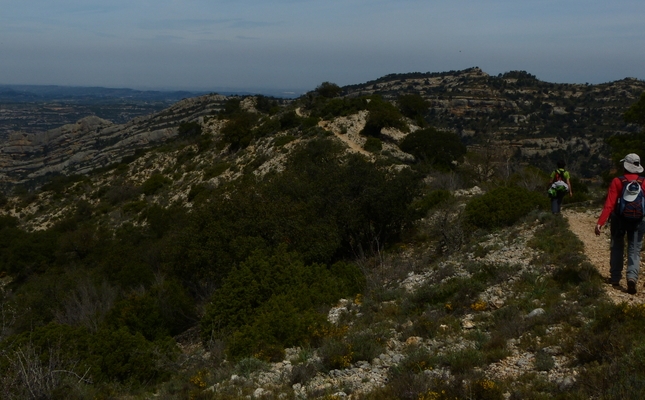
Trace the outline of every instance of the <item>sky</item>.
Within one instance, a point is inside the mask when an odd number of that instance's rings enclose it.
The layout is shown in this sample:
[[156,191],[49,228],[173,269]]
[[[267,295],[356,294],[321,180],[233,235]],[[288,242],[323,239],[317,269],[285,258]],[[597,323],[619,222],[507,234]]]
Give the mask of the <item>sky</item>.
[[476,67],[491,75],[522,69],[547,82],[568,83],[603,83],[630,77],[645,79],[645,6],[638,0],[261,0],[0,0],[0,84],[34,84],[131,88],[135,89],[244,90],[260,92],[264,89],[305,92],[326,81],[344,85],[364,83],[391,73],[440,72]]

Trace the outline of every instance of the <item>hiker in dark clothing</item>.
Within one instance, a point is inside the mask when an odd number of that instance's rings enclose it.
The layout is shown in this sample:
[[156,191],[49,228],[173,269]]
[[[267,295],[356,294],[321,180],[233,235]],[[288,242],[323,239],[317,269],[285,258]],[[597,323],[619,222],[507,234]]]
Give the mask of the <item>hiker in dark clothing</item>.
[[551,200],[551,209],[553,214],[560,214],[562,201],[567,192],[572,196],[572,187],[570,181],[570,176],[569,172],[565,170],[565,162],[561,160],[557,162],[557,169],[551,173],[550,178],[548,193]]
[[[604,207],[595,227],[595,235],[600,235],[602,228],[609,218],[610,222],[611,243],[610,248],[610,276],[607,282],[620,289],[620,281],[622,277],[625,234],[627,236],[627,263],[626,276],[628,293],[633,294],[637,292],[636,287],[640,266],[640,253],[642,246],[643,235],[645,231],[645,222],[642,217],[643,201],[642,191],[645,187],[645,178],[638,176],[644,170],[640,162],[640,157],[633,153],[627,155],[623,160],[624,175],[613,179],[609,187]],[[640,212],[640,217],[627,215],[621,208],[626,209],[626,201],[635,204],[636,215]],[[633,188],[629,185],[632,181],[637,181]]]

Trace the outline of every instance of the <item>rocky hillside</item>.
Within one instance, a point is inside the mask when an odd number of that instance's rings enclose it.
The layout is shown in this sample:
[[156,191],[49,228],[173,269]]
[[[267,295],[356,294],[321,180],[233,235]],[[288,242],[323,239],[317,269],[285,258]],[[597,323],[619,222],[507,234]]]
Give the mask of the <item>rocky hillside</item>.
[[[470,148],[483,152],[494,151],[548,169],[556,158],[566,158],[570,168],[588,177],[595,176],[608,167],[608,156],[605,141],[608,137],[636,131],[639,127],[624,123],[622,115],[645,89],[645,82],[630,78],[599,85],[557,84],[540,81],[526,72],[511,72],[498,76],[490,76],[476,67],[468,70],[442,73],[419,73],[391,75],[363,84],[344,87],[339,95],[346,98],[379,95],[395,104],[401,95],[418,95],[427,101],[427,107],[420,116],[430,126],[455,131]],[[214,132],[208,122],[222,107],[227,98],[219,95],[209,95],[181,101],[163,112],[135,119],[126,124],[118,125],[92,117],[46,132],[35,134],[14,133],[0,145],[0,180],[5,186],[37,180],[49,174],[86,174],[95,169],[118,163],[122,158],[132,156],[137,149],[147,149],[176,136],[181,123],[198,122],[209,132]],[[391,140],[395,144],[402,137],[395,135]],[[361,146],[362,141],[351,140]],[[419,126],[419,121],[409,121]],[[280,100],[284,105],[290,101]]]
[[45,132],[35,134],[13,133],[0,147],[0,181],[5,184],[12,184],[39,179],[49,174],[61,174],[65,175],[86,174],[98,168],[117,163],[125,157],[132,156],[136,150],[149,148],[177,135],[179,125],[184,122],[196,120],[217,113],[225,97],[217,94],[183,100],[162,112],[145,117],[136,118],[123,125],[117,125],[97,117],[87,117],[74,124],[67,125]]
[[540,81],[535,76],[523,71],[518,71],[492,76],[476,67],[468,70],[429,74],[415,73],[389,75],[374,81],[345,88],[349,95],[363,95],[377,93],[393,101],[403,94],[419,94],[430,103],[429,111],[424,117],[431,126],[457,131],[467,143],[475,147],[490,146],[506,149],[535,165],[549,168],[549,162],[559,157],[566,158],[570,166],[591,177],[607,167],[604,140],[613,135],[618,135],[638,130],[638,126],[625,123],[622,116],[626,109],[638,99],[645,89],[645,81],[629,78],[597,85],[583,84],[559,84]]
[[[569,158],[576,196],[566,199],[565,210],[599,206],[604,190],[579,178],[610,162],[604,138],[640,130],[622,121],[622,115],[636,100],[640,81],[624,80],[607,86],[633,85],[625,96],[611,97],[600,111],[589,108],[598,101],[586,84],[559,90],[522,72],[492,78],[474,69],[448,73],[389,76],[366,84],[341,88],[328,82],[292,102],[268,98],[207,96],[185,100],[161,113],[120,125],[93,118],[37,135],[15,135],[1,150],[6,189],[0,203],[0,397],[7,398],[252,398],[454,399],[626,398],[644,388],[642,347],[645,310],[640,303],[614,304],[604,291],[601,275],[585,255],[584,244],[570,231],[566,217],[551,215],[544,189],[553,158],[573,155],[589,162],[586,170]],[[548,135],[554,125],[571,136]],[[524,152],[538,139],[540,153]],[[558,109],[565,99],[579,105]],[[588,133],[577,135],[580,120]]]

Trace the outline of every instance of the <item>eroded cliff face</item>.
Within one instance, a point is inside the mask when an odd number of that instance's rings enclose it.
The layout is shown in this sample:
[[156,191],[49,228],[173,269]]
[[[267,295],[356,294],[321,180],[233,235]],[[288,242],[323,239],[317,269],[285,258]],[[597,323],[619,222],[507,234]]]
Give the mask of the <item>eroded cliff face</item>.
[[217,95],[209,95],[184,100],[162,112],[145,117],[136,118],[125,124],[119,125],[94,116],[84,118],[73,124],[69,124],[42,133],[30,134],[16,132],[10,135],[7,141],[0,143],[0,183],[13,184],[41,177],[51,173],[69,174],[84,174],[101,167],[115,163],[132,154],[138,149],[151,147],[177,135],[179,125],[183,122],[199,120],[205,116],[215,114],[226,97]]

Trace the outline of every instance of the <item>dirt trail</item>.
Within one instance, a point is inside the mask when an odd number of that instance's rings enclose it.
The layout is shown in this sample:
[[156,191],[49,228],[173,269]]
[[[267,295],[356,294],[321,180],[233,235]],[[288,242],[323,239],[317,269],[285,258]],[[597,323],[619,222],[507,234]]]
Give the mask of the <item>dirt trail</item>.
[[[603,277],[609,277],[609,246],[610,242],[609,227],[604,227],[602,232],[599,237],[595,235],[594,230],[600,210],[596,212],[590,211],[565,210],[561,213],[567,218],[571,231],[575,233],[584,244],[585,253],[590,261],[598,270]],[[624,302],[631,303],[645,303],[645,288],[641,282],[645,282],[645,271],[642,266],[641,261],[641,278],[637,287],[638,291],[636,295],[629,295],[626,291],[626,282],[624,276],[624,270],[620,290],[614,288],[608,284],[604,285],[607,295],[616,303]]]

